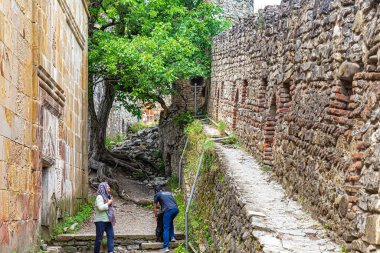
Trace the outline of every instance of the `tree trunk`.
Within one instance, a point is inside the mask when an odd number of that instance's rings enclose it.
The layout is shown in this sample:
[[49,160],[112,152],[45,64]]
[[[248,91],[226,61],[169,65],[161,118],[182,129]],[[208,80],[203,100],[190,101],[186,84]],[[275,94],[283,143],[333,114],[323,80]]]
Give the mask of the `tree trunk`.
[[99,102],[98,109],[97,111],[95,107],[94,96],[94,91],[90,92],[89,99],[89,127],[90,131],[89,136],[89,156],[95,160],[100,161],[102,156],[108,151],[105,146],[106,136],[106,132],[109,115],[112,108],[115,97],[115,92],[114,87],[112,83],[108,81],[104,81],[103,86],[103,96]]
[[110,186],[120,194],[118,183],[113,177],[112,172],[112,168],[122,168],[132,172],[136,172],[147,177],[147,174],[145,173],[143,164],[131,158],[128,154],[124,153],[120,154],[111,152],[105,147],[107,125],[109,117],[115,98],[115,91],[112,81],[104,81],[103,86],[103,93],[97,108],[95,108],[94,94],[94,90],[90,90],[89,95],[89,152],[89,169],[97,172],[97,180],[101,182],[106,181],[110,184]]

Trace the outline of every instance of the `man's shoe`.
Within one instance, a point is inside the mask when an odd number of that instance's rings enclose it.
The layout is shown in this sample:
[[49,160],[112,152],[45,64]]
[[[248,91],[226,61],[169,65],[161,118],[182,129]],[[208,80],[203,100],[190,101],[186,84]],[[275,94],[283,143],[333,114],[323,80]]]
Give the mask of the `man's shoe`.
[[162,249],[161,248],[160,252],[170,252],[169,248],[167,247],[166,247]]
[[172,237],[171,240],[171,242],[176,242],[176,241],[175,237]]

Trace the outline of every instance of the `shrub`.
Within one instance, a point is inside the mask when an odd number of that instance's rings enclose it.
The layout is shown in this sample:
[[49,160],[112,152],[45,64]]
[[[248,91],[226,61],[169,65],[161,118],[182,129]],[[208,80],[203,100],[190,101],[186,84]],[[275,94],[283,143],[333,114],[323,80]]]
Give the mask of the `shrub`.
[[186,112],[183,112],[174,117],[173,121],[178,127],[183,128],[185,127],[194,121],[194,117],[192,112],[188,111],[184,111]]

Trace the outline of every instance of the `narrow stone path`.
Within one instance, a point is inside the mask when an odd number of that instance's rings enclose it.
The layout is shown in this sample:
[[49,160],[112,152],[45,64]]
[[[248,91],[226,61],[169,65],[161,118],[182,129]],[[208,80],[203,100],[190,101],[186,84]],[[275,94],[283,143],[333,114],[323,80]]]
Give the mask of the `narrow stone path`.
[[[217,144],[217,152],[228,169],[228,172],[235,181],[239,187],[242,198],[246,203],[246,207],[250,215],[254,217],[253,221],[254,229],[253,234],[263,247],[264,252],[298,253],[305,252],[311,253],[328,252],[341,252],[340,247],[329,239],[322,225],[315,220],[303,210],[301,205],[287,197],[284,190],[281,185],[270,178],[270,173],[260,170],[261,166],[251,155],[241,149],[234,148],[221,144]],[[206,125],[205,130],[206,134],[216,137],[215,128]]]

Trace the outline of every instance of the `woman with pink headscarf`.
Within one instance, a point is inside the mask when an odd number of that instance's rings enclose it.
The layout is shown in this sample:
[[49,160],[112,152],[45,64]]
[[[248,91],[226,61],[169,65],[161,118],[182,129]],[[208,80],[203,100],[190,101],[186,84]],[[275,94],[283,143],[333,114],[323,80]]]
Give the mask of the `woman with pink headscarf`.
[[98,187],[96,200],[95,205],[95,220],[94,220],[96,228],[96,236],[94,248],[94,253],[100,253],[100,247],[103,237],[105,231],[107,236],[107,241],[108,253],[113,253],[114,247],[114,232],[113,227],[115,223],[115,217],[114,210],[112,206],[112,201],[110,193],[110,188],[107,182],[101,182]]

